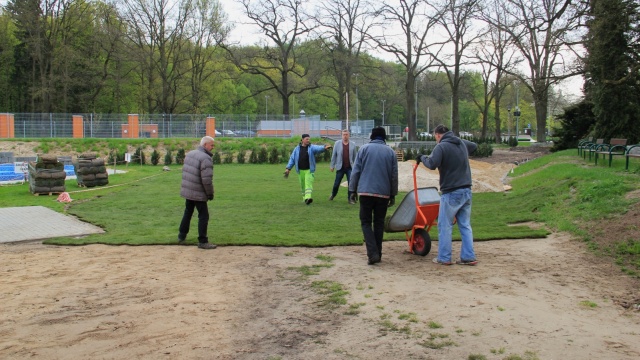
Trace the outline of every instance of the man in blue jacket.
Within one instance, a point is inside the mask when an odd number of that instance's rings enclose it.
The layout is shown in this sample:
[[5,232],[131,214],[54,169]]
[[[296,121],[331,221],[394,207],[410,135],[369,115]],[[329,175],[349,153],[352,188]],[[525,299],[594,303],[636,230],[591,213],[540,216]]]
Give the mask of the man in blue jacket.
[[[331,195],[328,200],[333,200],[337,194],[343,177],[346,176],[348,185],[349,184],[353,163],[354,165],[356,154],[356,145],[348,140],[350,137],[349,130],[342,130],[342,139],[335,142],[332,153],[330,168],[331,173],[336,169],[336,175]],[[355,204],[355,202],[350,199],[350,192],[347,193],[347,198],[350,204]]]
[[313,201],[312,197],[313,185],[315,176],[316,164],[315,155],[323,152],[331,147],[330,145],[314,145],[310,144],[310,134],[303,134],[301,141],[292,152],[285,171],[285,176],[288,177],[290,171],[294,165],[299,177],[300,184],[302,191],[305,204],[310,205]]
[[473,236],[470,221],[472,201],[472,194],[471,190],[472,182],[469,160],[469,154],[474,152],[477,148],[477,144],[457,137],[445,125],[439,125],[433,130],[437,143],[430,156],[420,156],[416,161],[419,165],[421,161],[426,167],[432,170],[438,169],[441,196],[438,219],[438,255],[432,259],[434,263],[445,265],[452,265],[452,237],[453,223],[457,221],[462,241],[460,259],[455,262],[462,265],[476,265],[477,261],[473,246]]
[[361,147],[356,156],[355,163],[352,170],[349,188],[351,200],[355,202],[357,193],[359,197],[360,207],[359,215],[368,258],[368,264],[372,265],[381,261],[383,236],[384,232],[384,223],[387,212],[387,208],[395,204],[395,197],[398,192],[398,166],[396,154],[386,143],[386,132],[384,128],[378,127],[373,129],[370,137],[371,141]]

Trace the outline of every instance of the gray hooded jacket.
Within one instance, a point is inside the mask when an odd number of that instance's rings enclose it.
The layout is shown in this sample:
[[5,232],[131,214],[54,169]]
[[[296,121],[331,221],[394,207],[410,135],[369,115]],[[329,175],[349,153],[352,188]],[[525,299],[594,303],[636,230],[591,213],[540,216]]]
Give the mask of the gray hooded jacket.
[[421,161],[426,167],[432,170],[438,169],[440,176],[440,190],[443,194],[451,192],[460,188],[467,188],[472,186],[471,172],[469,162],[469,154],[473,153],[477,148],[477,144],[454,136],[453,132],[449,131],[444,134],[433,150],[430,156],[422,156]]

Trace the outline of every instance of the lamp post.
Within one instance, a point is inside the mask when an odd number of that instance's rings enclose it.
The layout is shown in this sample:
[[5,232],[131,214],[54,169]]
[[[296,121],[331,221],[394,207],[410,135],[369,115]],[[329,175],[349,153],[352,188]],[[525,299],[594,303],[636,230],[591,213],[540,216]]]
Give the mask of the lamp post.
[[352,74],[355,76],[356,80],[356,118],[357,123],[359,119],[359,106],[358,101],[359,103],[358,90],[358,78],[359,74],[357,73]]
[[510,134],[511,118],[511,105],[507,106],[508,116],[508,138],[510,138]]
[[269,96],[267,95],[265,95],[265,122],[268,118],[268,102]]
[[383,107],[382,110],[382,125],[386,124],[385,123],[385,101],[387,101],[383,99],[382,101],[381,99]]

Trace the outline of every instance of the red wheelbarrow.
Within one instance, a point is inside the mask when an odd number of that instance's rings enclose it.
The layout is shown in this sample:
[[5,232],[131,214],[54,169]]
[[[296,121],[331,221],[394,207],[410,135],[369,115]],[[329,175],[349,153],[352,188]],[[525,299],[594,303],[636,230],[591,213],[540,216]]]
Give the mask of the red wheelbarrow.
[[416,171],[419,164],[413,165],[413,181],[414,189],[407,194],[391,216],[385,220],[385,232],[404,232],[409,245],[409,252],[418,255],[425,256],[430,252],[431,246],[431,240],[429,233],[432,226],[437,225],[437,221],[439,210],[440,196],[436,187],[431,187],[417,188]]

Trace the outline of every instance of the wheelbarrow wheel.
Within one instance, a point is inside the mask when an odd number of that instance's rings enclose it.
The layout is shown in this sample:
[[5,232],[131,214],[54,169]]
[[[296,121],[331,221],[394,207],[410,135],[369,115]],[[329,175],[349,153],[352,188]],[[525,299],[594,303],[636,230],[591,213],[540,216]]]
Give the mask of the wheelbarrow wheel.
[[431,248],[431,241],[430,237],[428,233],[425,229],[415,229],[414,232],[413,246],[413,250],[414,254],[422,256],[426,256],[430,252]]

